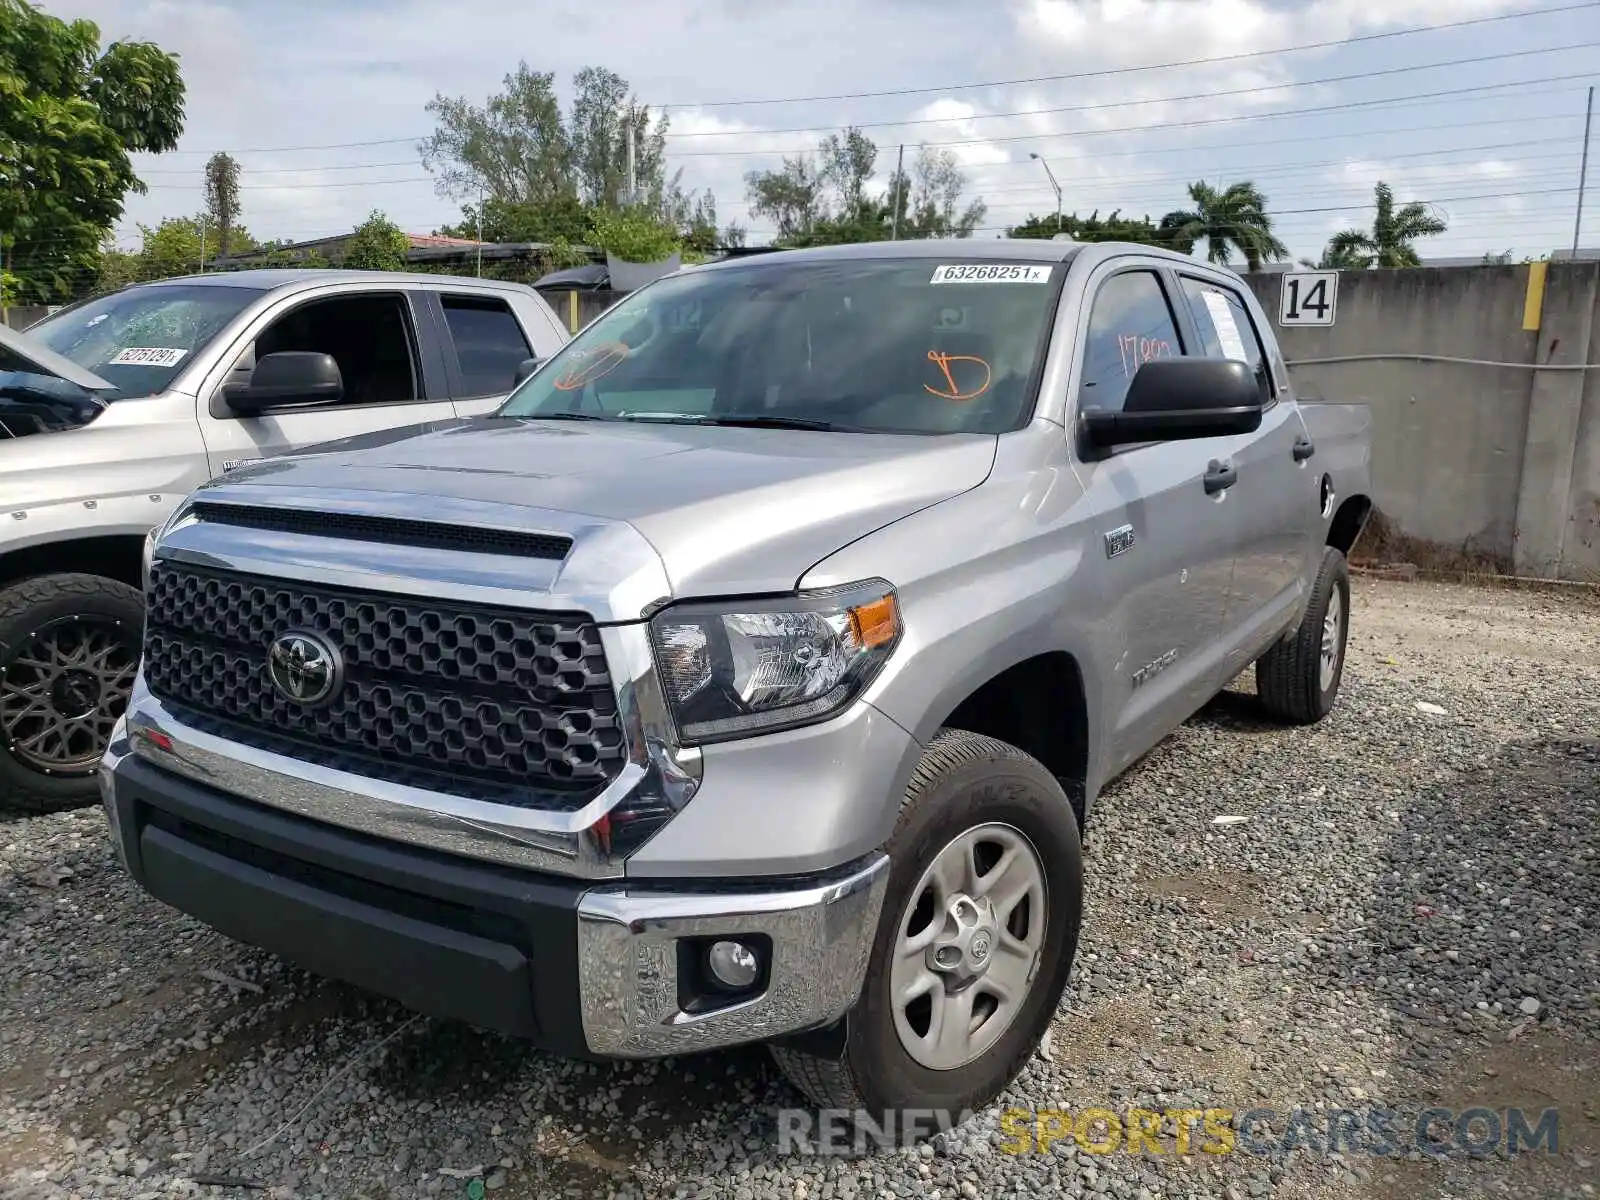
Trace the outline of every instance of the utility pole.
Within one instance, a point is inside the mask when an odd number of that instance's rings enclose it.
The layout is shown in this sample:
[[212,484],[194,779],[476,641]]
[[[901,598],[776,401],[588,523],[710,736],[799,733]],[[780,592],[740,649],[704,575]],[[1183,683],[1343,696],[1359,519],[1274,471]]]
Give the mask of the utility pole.
[[900,144],[898,152],[892,215],[891,240],[897,240],[903,173],[904,144]]
[[479,203],[476,216],[476,275],[481,278],[482,272],[482,219],[485,200],[485,189],[480,181]]
[[627,203],[631,206],[636,202],[637,194],[635,140],[634,123],[630,112],[626,124],[627,183]]
[[1581,231],[1593,110],[1594,86],[1588,87],[1587,98],[1585,128],[1581,160],[1577,207],[1572,248],[1574,260],[1576,259]]
[[1058,234],[1062,232],[1062,191],[1046,160],[1036,152],[1030,152],[1030,158],[1039,161],[1045,170],[1056,196],[1056,225]]
[[200,216],[199,263],[199,273],[203,274],[205,270],[205,260],[206,218],[206,214],[203,210]]

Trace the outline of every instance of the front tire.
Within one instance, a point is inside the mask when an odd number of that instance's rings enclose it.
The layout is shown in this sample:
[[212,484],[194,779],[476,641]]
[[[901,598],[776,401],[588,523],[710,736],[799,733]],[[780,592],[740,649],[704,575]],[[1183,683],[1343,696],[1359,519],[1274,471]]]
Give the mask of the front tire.
[[1270,717],[1289,724],[1308,725],[1322,720],[1334,707],[1341,682],[1348,631],[1349,577],[1345,557],[1337,548],[1327,547],[1302,618],[1295,630],[1268,650],[1255,664],[1258,699]]
[[819,1108],[849,1110],[885,1129],[907,1110],[920,1110],[946,1126],[989,1104],[1018,1076],[1050,1025],[1067,981],[1078,940],[1082,900],[1080,835],[1070,801],[1055,778],[1037,761],[1010,745],[969,732],[947,728],[932,741],[912,778],[890,843],[890,876],[862,994],[847,1019],[841,1054],[825,1056],[789,1045],[773,1045],[773,1055],[790,1080]]
[[138,665],[143,621],[142,597],[135,588],[108,578],[85,574],[59,574],[28,578],[0,591],[0,809],[38,813],[81,808],[97,802],[99,763],[116,720],[124,712]]

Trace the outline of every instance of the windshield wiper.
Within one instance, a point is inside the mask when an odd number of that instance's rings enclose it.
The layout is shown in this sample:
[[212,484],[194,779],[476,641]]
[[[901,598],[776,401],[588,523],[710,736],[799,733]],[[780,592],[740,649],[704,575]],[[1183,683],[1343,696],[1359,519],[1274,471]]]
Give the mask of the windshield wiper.
[[839,425],[822,420],[769,415],[746,415],[742,416],[703,416],[693,418],[693,423],[717,426],[790,429],[816,431],[852,431],[853,427]]
[[585,421],[601,421],[615,419],[593,414],[565,411],[549,413],[542,413],[520,414],[517,419],[530,420],[562,420]]

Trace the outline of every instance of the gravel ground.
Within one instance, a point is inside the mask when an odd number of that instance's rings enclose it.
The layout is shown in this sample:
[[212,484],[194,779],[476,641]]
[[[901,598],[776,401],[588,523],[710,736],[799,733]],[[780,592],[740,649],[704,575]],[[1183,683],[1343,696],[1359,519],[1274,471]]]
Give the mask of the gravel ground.
[[[1087,925],[1073,982],[1046,1047],[1000,1104],[919,1148],[857,1157],[780,1153],[778,1111],[801,1103],[758,1050],[648,1066],[593,1067],[542,1057],[494,1035],[418,1017],[230,942],[139,894],[112,860],[97,811],[0,823],[0,1195],[15,1198],[217,1196],[429,1197],[698,1196],[824,1200],[886,1196],[1367,1197],[1593,1196],[1600,1181],[1600,612],[1593,598],[1357,580],[1346,687],[1335,715],[1309,731],[1264,727],[1243,680],[1110,788],[1089,829]],[[1306,1110],[1309,1146],[1287,1155],[1180,1153],[1093,1154],[1069,1141],[1019,1155],[1004,1109]],[[1326,1110],[1394,1109],[1403,1134],[1433,1104],[1458,1112],[1474,1105],[1559,1110],[1558,1151],[1488,1156],[1328,1152]]]

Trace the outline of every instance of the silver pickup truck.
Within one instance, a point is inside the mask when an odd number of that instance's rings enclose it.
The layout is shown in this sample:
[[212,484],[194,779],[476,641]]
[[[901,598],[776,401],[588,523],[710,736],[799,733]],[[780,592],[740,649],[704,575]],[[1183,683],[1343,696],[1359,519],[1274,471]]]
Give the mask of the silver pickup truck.
[[496,415],[347,440],[239,470],[198,489],[151,540],[143,665],[100,775],[105,809],[122,862],[149,893],[238,939],[402,1001],[582,1058],[658,1057],[762,1041],[814,1103],[871,1114],[972,1112],[1015,1078],[1054,1016],[1075,955],[1083,896],[1080,834],[1103,787],[1253,663],[1262,709],[1286,723],[1316,722],[1339,691],[1350,603],[1345,558],[1369,511],[1366,410],[1299,405],[1267,319],[1236,275],[1150,247],[1003,240],[900,242],[782,253],[668,276],[621,301],[524,382]]
[[0,808],[40,811],[95,803],[94,773],[131,687],[140,647],[139,555],[146,535],[201,483],[245,463],[338,437],[494,411],[534,361],[550,357],[569,337],[547,302],[530,287],[475,278],[324,270],[257,270],[187,277],[138,285],[61,310],[20,335],[0,325]]

